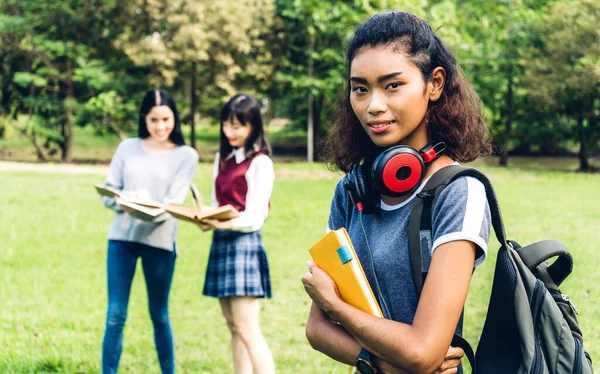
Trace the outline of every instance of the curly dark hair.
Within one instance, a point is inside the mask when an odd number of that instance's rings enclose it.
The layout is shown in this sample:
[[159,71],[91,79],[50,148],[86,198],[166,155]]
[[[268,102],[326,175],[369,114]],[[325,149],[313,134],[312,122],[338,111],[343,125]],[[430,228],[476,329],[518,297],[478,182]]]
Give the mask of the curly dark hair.
[[393,45],[398,53],[404,53],[420,70],[425,82],[430,82],[435,67],[442,67],[446,73],[446,78],[441,96],[437,101],[430,101],[426,115],[428,136],[431,142],[436,143],[442,141],[446,143],[446,154],[456,161],[468,162],[491,153],[491,147],[487,128],[483,113],[483,105],[478,95],[463,74],[454,56],[426,22],[415,15],[403,12],[378,13],[356,28],[353,38],[349,42],[346,52],[346,87],[339,97],[334,114],[334,122],[329,132],[326,144],[325,157],[332,167],[336,167],[346,173],[362,161],[376,157],[383,149],[374,144],[362,127],[352,108],[350,101],[350,83],[349,78],[351,62],[362,47],[372,47]]

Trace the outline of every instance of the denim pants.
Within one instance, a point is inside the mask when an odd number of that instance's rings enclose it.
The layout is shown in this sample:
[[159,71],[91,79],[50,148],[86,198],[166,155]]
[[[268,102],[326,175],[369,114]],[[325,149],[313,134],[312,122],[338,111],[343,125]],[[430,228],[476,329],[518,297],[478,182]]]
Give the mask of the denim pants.
[[174,373],[174,347],[168,309],[168,300],[175,264],[176,254],[175,250],[169,251],[138,243],[113,240],[109,240],[108,245],[107,268],[108,292],[108,308],[102,352],[102,374],[112,374],[117,372],[122,349],[123,331],[127,315],[129,297],[138,257],[141,257],[143,271],[146,283],[149,305],[149,310],[154,329],[154,339],[162,374],[169,374]]

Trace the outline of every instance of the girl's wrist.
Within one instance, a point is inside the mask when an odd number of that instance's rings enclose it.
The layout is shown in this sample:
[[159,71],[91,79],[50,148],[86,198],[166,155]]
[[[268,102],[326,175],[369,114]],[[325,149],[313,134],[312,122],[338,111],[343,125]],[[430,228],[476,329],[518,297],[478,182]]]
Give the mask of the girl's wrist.
[[328,302],[324,311],[329,317],[335,321],[340,322],[343,318],[344,312],[344,308],[348,305],[343,300],[336,296],[334,299]]

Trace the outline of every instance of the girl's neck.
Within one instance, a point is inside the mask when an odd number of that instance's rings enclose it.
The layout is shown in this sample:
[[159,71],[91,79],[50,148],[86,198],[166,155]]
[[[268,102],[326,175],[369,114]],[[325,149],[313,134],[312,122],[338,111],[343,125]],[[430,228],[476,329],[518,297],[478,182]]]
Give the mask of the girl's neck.
[[141,144],[142,142],[142,147],[146,152],[153,153],[162,153],[166,151],[171,150],[177,146],[169,139],[162,141],[158,141],[151,137],[147,137],[149,138],[142,139]]

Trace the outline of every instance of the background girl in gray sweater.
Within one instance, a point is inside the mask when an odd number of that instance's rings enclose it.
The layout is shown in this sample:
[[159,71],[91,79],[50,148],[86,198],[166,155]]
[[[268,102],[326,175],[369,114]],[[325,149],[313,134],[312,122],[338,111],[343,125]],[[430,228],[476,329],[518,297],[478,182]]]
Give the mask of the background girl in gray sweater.
[[[102,364],[103,373],[116,373],[122,351],[123,331],[126,318],[130,291],[138,257],[141,258],[148,296],[150,314],[154,328],[155,343],[162,373],[174,373],[174,348],[168,310],[168,298],[175,265],[177,225],[176,219],[165,213],[150,221],[145,221],[136,216],[134,211],[120,205],[118,199],[102,197],[104,205],[116,212],[108,236],[107,276],[108,280],[108,309],[103,343]],[[105,184],[120,191],[127,196],[167,203],[182,203],[192,181],[198,161],[198,153],[192,148],[185,145],[181,132],[178,113],[173,97],[164,90],[153,90],[146,93],[141,105],[139,118],[138,137],[125,140],[119,145],[113,157]]]

